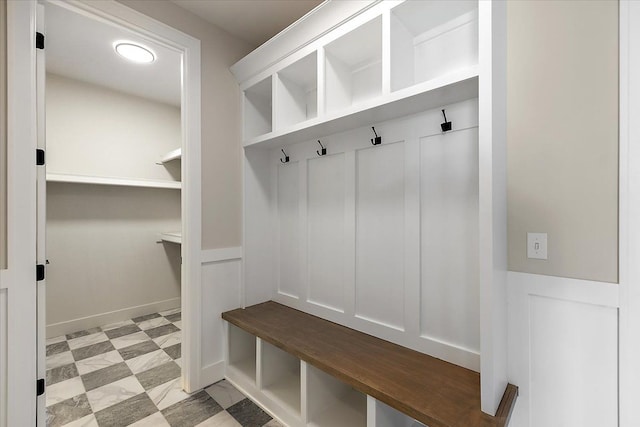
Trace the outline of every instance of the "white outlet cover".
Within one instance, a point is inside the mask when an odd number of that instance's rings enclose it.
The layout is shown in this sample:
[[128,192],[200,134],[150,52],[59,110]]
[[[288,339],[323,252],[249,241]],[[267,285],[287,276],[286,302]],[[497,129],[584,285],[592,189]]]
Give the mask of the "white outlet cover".
[[527,233],[527,257],[530,259],[537,259],[546,260],[548,259],[547,248],[547,233]]

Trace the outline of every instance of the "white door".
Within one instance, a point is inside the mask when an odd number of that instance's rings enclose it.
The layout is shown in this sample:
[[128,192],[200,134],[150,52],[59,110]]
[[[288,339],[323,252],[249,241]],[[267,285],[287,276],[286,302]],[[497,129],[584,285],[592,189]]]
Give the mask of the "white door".
[[[6,41],[6,83],[7,92],[6,115],[6,181],[7,193],[0,204],[6,211],[5,218],[7,233],[2,233],[0,244],[6,244],[6,262],[0,263],[0,427],[15,426],[32,426],[36,424],[36,367],[37,359],[36,332],[37,328],[36,309],[36,178],[37,174],[35,158],[37,139],[36,104],[35,29],[36,5],[35,0],[8,0],[6,4],[6,37],[0,36],[0,42]],[[4,7],[5,1],[0,0],[0,5]]]

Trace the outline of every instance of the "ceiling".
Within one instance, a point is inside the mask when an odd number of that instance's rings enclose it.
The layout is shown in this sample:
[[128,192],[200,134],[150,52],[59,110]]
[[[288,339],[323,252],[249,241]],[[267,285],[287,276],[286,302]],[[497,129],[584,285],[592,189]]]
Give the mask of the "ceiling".
[[262,44],[324,1],[322,0],[170,0],[174,3],[190,11],[211,23],[223,29],[229,33],[257,47]]

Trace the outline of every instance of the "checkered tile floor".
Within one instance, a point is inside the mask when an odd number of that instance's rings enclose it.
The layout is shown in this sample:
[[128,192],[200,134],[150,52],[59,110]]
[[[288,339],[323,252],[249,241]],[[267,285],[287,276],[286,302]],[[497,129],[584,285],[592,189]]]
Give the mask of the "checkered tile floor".
[[47,340],[47,371],[46,384],[47,426],[52,427],[64,426],[71,427],[160,426],[198,427],[273,427],[281,425],[224,380],[191,395],[184,392],[180,387],[181,343],[181,312],[177,309],[143,316],[119,323],[61,336]]

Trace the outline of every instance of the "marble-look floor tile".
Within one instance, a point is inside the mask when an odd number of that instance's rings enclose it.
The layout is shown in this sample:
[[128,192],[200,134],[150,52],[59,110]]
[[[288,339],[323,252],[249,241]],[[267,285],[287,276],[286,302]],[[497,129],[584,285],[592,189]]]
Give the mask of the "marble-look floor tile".
[[107,384],[86,393],[89,401],[94,412],[98,412],[109,407],[133,397],[139,394],[144,393],[144,389],[135,376],[130,376]]
[[197,425],[196,427],[242,427],[229,413],[225,411],[218,412],[219,413]]
[[59,427],[91,415],[92,411],[86,395],[81,394],[71,398],[60,402],[47,408],[47,427]]
[[56,354],[68,351],[70,351],[70,348],[66,340],[56,343],[50,344],[46,346],[46,356],[50,356]]
[[157,412],[157,409],[146,393],[142,393],[95,413],[95,415],[100,427],[115,427],[128,426],[149,416]]
[[163,348],[163,350],[173,359],[179,359],[181,356],[181,344],[176,344],[171,346]]
[[102,330],[98,327],[94,328],[93,328],[68,334],[66,335],[66,339],[69,340],[76,339],[74,338],[82,337],[94,334],[99,332]]
[[161,411],[169,423],[173,427],[192,427],[210,418],[223,410],[206,392],[201,391]]
[[114,365],[118,363],[123,362],[123,359],[119,352],[115,350],[109,352],[101,354],[88,358],[81,360],[76,362],[77,369],[80,375],[84,375],[94,371],[108,367]]
[[284,427],[284,425],[277,421],[278,420],[273,419],[272,420],[265,424],[263,427]]
[[180,377],[181,373],[181,368],[173,361],[143,372],[136,375],[138,379],[145,389],[148,390],[172,380]]
[[46,339],[46,344],[47,346],[52,344],[59,343],[67,340],[65,335],[62,335],[60,336],[49,338]]
[[81,394],[85,393],[85,389],[82,381],[80,377],[75,377],[46,387],[46,406],[48,407],[64,401]]
[[173,323],[175,326],[182,330],[182,324],[181,320],[179,321],[177,321]]
[[70,363],[72,364],[65,365],[55,368],[46,371],[46,385],[49,386],[72,378],[77,377],[79,373],[75,363]]
[[179,313],[181,312],[181,308],[179,307],[177,308],[176,308],[160,312],[158,313],[162,316],[166,316],[164,317],[174,314]]
[[144,342],[123,348],[118,350],[124,360],[126,360],[134,358],[144,354],[158,350],[160,347],[154,342],[150,340]]
[[124,361],[111,366],[97,370],[81,376],[84,384],[87,391],[93,390],[115,381],[128,377],[132,375],[131,371]]
[[100,332],[80,337],[68,340],[69,347],[73,350],[106,341],[109,339],[104,332]]
[[181,378],[177,378],[168,382],[155,387],[147,391],[147,393],[157,407],[161,410],[189,397],[189,394],[183,391],[181,383]]
[[61,353],[46,357],[46,368],[47,370],[55,368],[62,366],[67,365],[74,362],[74,358],[71,352],[65,352]]
[[181,320],[181,313],[179,312],[177,313],[176,313],[168,315],[165,316],[167,320],[174,323]]
[[157,317],[159,318],[155,318],[143,321],[139,323],[138,322],[138,327],[142,330],[147,330],[161,326],[166,325],[172,323],[163,317]]
[[138,323],[147,320],[155,318],[162,316],[161,315],[157,313],[152,313],[154,314],[150,314],[146,315],[137,317],[132,319],[133,322]]
[[152,340],[162,348],[170,347],[176,344],[181,344],[181,330],[168,335],[161,336]]
[[90,414],[77,420],[70,423],[64,425],[64,427],[99,427],[98,425],[94,414]]
[[106,336],[110,339],[112,339],[132,334],[141,330],[136,324],[127,325],[117,328],[108,330],[104,332]]
[[177,327],[172,324],[169,324],[146,330],[145,332],[149,337],[153,339],[173,333],[181,331]]
[[78,349],[72,350],[73,358],[77,361],[83,360],[91,357],[111,351],[115,350],[113,345],[110,341],[107,341],[84,347]]
[[132,424],[128,427],[170,427],[169,423],[168,423],[164,417],[160,412],[157,412]]
[[272,419],[271,417],[248,398],[245,399],[226,409],[242,426],[251,427],[261,427]]
[[164,352],[164,351],[160,349],[128,360],[127,359],[126,363],[134,374],[137,374],[166,363],[174,360]]
[[182,361],[180,357],[179,359],[175,359],[174,361],[181,369],[182,367]]
[[219,404],[225,409],[230,407],[246,398],[243,394],[236,389],[232,384],[225,380],[222,380],[205,389],[206,392]]
[[133,334],[127,335],[113,339],[111,342],[116,349],[120,349],[149,340],[149,338],[146,333],[141,331]]
[[133,320],[128,320],[122,321],[109,324],[101,327],[102,331],[106,331],[119,328],[128,325],[134,324]]

